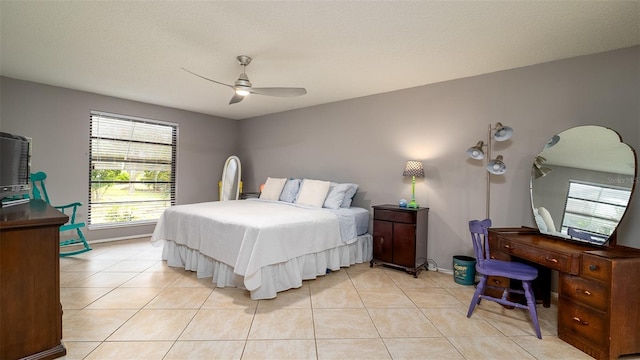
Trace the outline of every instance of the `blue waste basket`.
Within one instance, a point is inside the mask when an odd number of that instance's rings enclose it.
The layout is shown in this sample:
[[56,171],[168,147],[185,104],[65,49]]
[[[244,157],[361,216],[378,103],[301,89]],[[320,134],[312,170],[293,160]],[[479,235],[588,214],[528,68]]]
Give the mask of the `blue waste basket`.
[[455,255],[457,256],[453,256],[453,271],[454,281],[459,284],[464,285],[473,285],[475,280],[475,271],[476,259],[472,257],[460,255]]

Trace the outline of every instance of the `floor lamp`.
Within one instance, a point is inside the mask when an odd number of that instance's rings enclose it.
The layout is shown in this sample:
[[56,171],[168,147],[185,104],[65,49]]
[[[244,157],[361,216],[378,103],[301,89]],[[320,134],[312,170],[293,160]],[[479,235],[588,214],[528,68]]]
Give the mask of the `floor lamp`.
[[[511,138],[513,131],[512,127],[505,126],[498,122],[493,126],[489,123],[486,143],[482,141],[478,141],[476,145],[471,147],[467,150],[467,154],[471,159],[478,160],[482,160],[485,158],[484,147],[487,148],[486,158],[491,160],[491,151],[492,139],[499,142],[505,141]],[[506,167],[502,155],[498,155],[496,158],[489,161],[486,166],[487,173],[486,184],[486,218],[490,219],[490,180],[491,174],[496,175],[503,175],[506,171]]]

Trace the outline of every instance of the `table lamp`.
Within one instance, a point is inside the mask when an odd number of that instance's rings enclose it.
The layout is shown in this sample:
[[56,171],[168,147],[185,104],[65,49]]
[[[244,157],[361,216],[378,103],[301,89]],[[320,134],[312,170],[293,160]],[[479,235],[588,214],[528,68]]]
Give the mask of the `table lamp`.
[[406,164],[405,169],[402,176],[412,176],[412,199],[407,205],[408,208],[417,208],[419,207],[415,200],[415,177],[425,177],[423,165],[422,161],[414,160],[409,160]]

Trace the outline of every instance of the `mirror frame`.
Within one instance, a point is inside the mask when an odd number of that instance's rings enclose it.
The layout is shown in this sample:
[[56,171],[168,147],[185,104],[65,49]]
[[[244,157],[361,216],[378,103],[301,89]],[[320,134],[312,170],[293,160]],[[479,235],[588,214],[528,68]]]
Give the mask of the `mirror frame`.
[[[638,167],[637,154],[635,149],[624,141],[618,132],[610,128],[596,125],[586,125],[584,126],[578,126],[567,129],[560,133],[551,137],[542,150],[534,159],[530,181],[530,195],[532,212],[535,221],[535,214],[536,204],[534,201],[534,181],[536,178],[534,175],[535,170],[541,168],[540,157],[542,157],[542,161],[546,161],[543,155],[546,149],[555,145],[558,141],[562,141],[562,134],[566,132],[577,128],[590,126],[591,127],[597,127],[615,134],[620,144],[627,147],[633,157],[633,175],[628,174],[623,176],[628,176],[631,180],[630,195],[629,200],[621,217],[615,228],[604,243],[599,246],[617,246],[617,231],[620,225],[625,218],[628,212],[628,208],[631,203],[635,193],[636,186],[638,182]],[[571,241],[580,241],[567,235],[542,231],[538,228],[541,234]],[[584,141],[589,147],[591,142]],[[543,163],[542,167],[548,164]],[[590,243],[585,240],[584,243]],[[536,168],[536,161],[538,166]],[[562,166],[560,163],[558,166]]]
[[[238,200],[240,193],[241,171],[241,164],[240,159],[236,156],[229,156],[225,162],[223,169],[219,198],[220,201],[233,200]],[[235,171],[235,177],[233,181],[229,182],[228,178],[230,170],[231,161],[235,161],[237,165],[237,169]],[[228,198],[224,197],[227,192],[229,192],[231,196]]]

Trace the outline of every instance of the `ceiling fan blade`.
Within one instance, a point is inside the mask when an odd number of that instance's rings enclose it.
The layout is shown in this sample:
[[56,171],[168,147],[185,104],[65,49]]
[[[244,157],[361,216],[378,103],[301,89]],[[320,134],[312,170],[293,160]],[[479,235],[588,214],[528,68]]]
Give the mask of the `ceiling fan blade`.
[[291,97],[300,96],[306,94],[307,92],[305,88],[299,88],[277,87],[267,87],[265,88],[251,88],[250,92],[256,94],[269,96],[282,97]]
[[192,74],[203,79],[219,84],[225,86],[229,87],[233,89],[234,87],[231,85],[227,84],[214,80],[208,78],[195,73],[185,68],[182,68],[183,70]]
[[244,96],[239,95],[235,93],[234,94],[229,103],[229,105],[237,103],[243,100],[244,98]]

